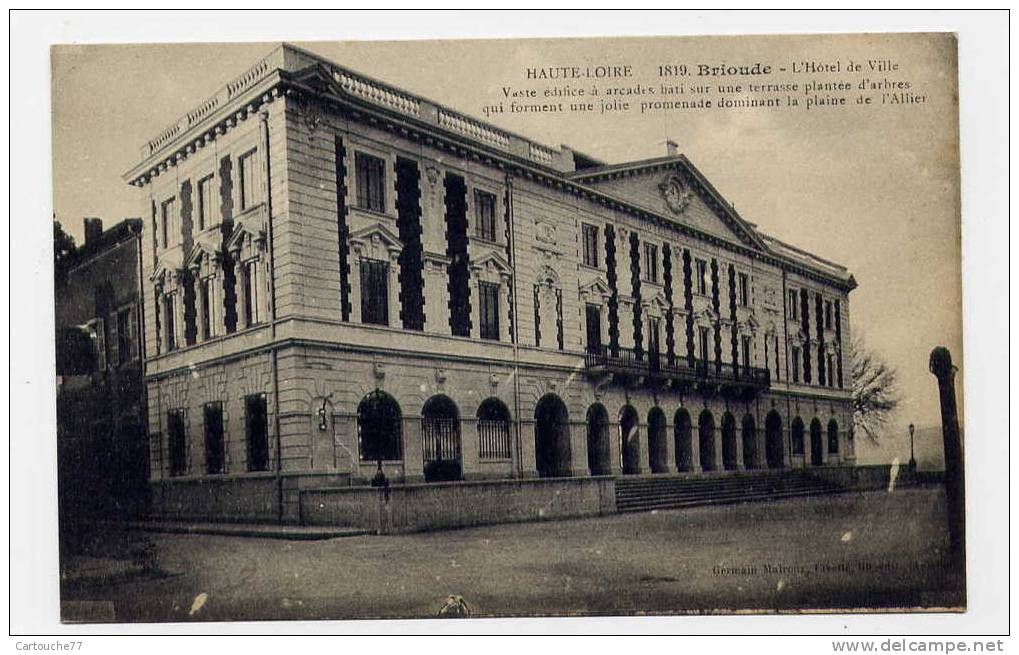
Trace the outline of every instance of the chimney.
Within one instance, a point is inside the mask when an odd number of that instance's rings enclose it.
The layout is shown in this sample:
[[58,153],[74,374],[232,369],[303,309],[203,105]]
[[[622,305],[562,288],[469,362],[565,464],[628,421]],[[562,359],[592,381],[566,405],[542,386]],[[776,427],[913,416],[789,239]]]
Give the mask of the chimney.
[[102,222],[101,218],[95,217],[84,217],[85,247],[96,241],[101,235],[103,231]]
[[666,141],[667,155],[671,157],[675,157],[679,154],[678,149],[678,144],[670,139]]

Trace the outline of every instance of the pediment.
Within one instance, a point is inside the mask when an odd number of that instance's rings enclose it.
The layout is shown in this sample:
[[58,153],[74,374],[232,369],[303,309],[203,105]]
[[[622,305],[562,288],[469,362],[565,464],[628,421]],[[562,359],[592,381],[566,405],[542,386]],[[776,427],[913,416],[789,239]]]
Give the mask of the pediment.
[[204,235],[199,235],[195,240],[193,245],[188,255],[184,261],[184,266],[192,269],[200,267],[203,258],[207,258],[210,261],[215,261],[219,256],[218,248],[211,238]]
[[242,221],[237,221],[229,238],[226,243],[227,250],[234,252],[240,251],[245,245],[249,245],[253,242],[260,242],[265,240],[265,232]]
[[603,277],[599,276],[584,284],[582,284],[579,289],[581,296],[598,297],[607,297],[611,295],[611,289]]
[[374,223],[353,231],[350,235],[350,239],[352,243],[361,244],[378,244],[389,250],[399,251],[403,249],[403,245],[397,234],[392,231],[389,227],[381,223]]
[[573,176],[575,181],[626,202],[638,206],[667,219],[689,226],[709,235],[765,251],[766,246],[752,225],[739,216],[735,210],[684,156],[673,157],[604,167],[583,171]]
[[182,265],[179,255],[175,253],[163,253],[155,262],[153,269],[149,277],[150,281],[161,284],[166,284],[173,281],[179,276]]
[[484,268],[492,269],[501,274],[511,274],[512,270],[506,258],[500,252],[494,251],[489,251],[471,262],[471,268],[477,270],[486,269]]

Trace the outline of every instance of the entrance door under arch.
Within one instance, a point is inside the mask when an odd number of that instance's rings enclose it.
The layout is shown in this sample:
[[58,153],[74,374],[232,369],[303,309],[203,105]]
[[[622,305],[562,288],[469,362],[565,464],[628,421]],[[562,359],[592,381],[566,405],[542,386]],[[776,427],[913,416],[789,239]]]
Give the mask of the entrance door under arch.
[[744,468],[749,469],[757,468],[757,438],[755,421],[752,415],[747,414],[743,417],[741,434],[742,438]]
[[784,449],[781,418],[777,412],[772,411],[767,415],[765,428],[766,432],[766,457],[768,467],[773,469],[784,468],[785,464],[784,459]]
[[606,475],[611,473],[611,456],[609,438],[609,423],[607,410],[599,402],[591,406],[587,413],[587,430],[588,466],[592,475]]
[[535,447],[536,467],[540,477],[563,477],[571,475],[571,458],[568,411],[562,400],[554,394],[548,394],[539,401],[535,411]]
[[620,437],[623,474],[639,474],[639,416],[632,406],[628,405],[623,408],[620,418]]
[[436,395],[429,399],[422,408],[422,443],[424,459],[424,474],[427,482],[458,480],[462,478],[461,439],[460,421],[458,409],[453,400],[444,395]]
[[675,415],[674,422],[674,431],[676,466],[678,471],[691,471],[693,468],[692,445],[692,427],[689,413],[684,409],[678,409]]
[[714,438],[715,426],[713,416],[709,410],[704,410],[700,415],[698,423],[699,435],[700,463],[703,471],[715,470],[715,443]]
[[722,448],[723,468],[726,470],[735,470],[737,467],[737,448],[735,419],[731,413],[727,412],[723,415],[722,424]]
[[660,408],[656,407],[651,409],[648,416],[648,438],[649,462],[652,473],[663,473],[668,472],[666,434],[667,427],[665,414]]
[[811,423],[810,428],[811,460],[811,464],[815,466],[819,466],[823,465],[823,447],[822,430],[820,421],[815,418]]

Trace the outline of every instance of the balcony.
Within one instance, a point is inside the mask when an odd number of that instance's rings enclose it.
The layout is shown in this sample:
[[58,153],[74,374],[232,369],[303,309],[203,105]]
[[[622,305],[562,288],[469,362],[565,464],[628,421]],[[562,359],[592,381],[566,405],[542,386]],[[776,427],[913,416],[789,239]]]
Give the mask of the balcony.
[[770,372],[766,369],[756,367],[736,366],[730,363],[724,363],[697,361],[691,368],[685,357],[678,357],[670,364],[666,355],[658,353],[650,353],[622,347],[614,349],[602,344],[585,354],[585,368],[590,376],[610,375],[614,380],[637,382],[659,382],[680,390],[695,389],[707,394],[720,393],[733,396],[750,397],[770,387]]

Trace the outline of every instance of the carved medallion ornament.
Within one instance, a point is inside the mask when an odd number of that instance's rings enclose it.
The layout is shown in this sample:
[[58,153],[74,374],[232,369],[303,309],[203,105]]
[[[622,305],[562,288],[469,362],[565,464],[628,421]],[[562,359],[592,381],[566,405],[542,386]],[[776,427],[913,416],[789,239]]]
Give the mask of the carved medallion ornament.
[[659,189],[669,209],[676,214],[682,214],[689,206],[693,198],[693,194],[682,181],[678,175],[673,174],[666,177],[659,185]]

